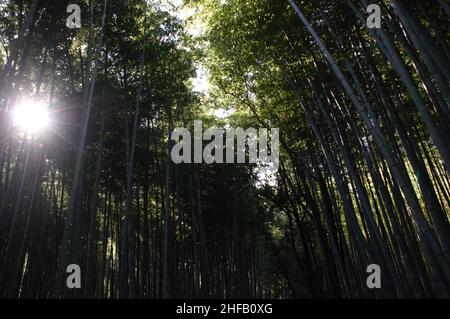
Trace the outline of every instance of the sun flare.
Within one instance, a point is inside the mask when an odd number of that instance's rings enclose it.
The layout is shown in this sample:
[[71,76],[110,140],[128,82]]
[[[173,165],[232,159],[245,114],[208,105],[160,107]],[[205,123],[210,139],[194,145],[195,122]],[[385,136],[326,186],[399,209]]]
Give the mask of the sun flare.
[[16,105],[12,112],[12,119],[14,124],[21,130],[26,132],[30,134],[36,133],[48,126],[49,122],[49,114],[46,105],[42,102],[31,100],[25,100],[20,103]]

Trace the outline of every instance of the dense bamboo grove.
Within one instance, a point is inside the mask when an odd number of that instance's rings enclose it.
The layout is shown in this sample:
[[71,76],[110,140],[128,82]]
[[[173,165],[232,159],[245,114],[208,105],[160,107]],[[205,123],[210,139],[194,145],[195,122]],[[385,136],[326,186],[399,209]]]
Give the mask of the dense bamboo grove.
[[[28,0],[0,0],[0,298],[448,298],[450,293],[450,172],[449,5],[444,1],[372,1],[381,7],[382,29],[366,28],[368,0],[278,0],[185,0],[185,8],[197,8],[187,21],[159,1],[79,0],[83,18],[81,29],[66,28],[67,5],[74,1]],[[191,127],[197,118],[207,126],[280,128],[280,164],[277,172],[255,164],[174,164],[169,155],[173,144],[169,137],[174,127]],[[11,114],[25,99],[44,102],[49,110],[50,125],[37,132],[18,127]],[[81,266],[82,289],[68,289],[66,268],[70,263]],[[369,289],[366,284],[368,264],[381,265],[382,289]],[[201,68],[207,71],[210,84],[207,91],[197,90],[191,82]],[[192,26],[202,28],[200,35],[190,31]],[[218,110],[230,116],[214,116]]]

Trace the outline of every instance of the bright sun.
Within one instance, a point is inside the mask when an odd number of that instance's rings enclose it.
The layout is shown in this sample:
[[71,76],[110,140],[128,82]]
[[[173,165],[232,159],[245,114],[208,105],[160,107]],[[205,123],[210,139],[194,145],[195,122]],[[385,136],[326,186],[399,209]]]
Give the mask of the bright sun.
[[30,134],[36,133],[44,128],[48,125],[49,121],[49,114],[46,106],[44,103],[36,101],[29,99],[30,100],[25,100],[20,103],[16,105],[12,112],[12,119],[15,125],[20,129]]

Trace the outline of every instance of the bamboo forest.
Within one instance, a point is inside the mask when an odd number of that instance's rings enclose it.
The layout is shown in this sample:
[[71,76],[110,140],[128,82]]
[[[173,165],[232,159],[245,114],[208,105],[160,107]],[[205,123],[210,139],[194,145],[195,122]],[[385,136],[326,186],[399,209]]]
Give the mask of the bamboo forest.
[[[0,0],[0,299],[450,299],[450,3],[442,0]],[[223,139],[222,132],[234,132],[245,136]],[[258,131],[259,150],[252,146]],[[199,138],[197,124],[202,124]]]

